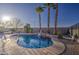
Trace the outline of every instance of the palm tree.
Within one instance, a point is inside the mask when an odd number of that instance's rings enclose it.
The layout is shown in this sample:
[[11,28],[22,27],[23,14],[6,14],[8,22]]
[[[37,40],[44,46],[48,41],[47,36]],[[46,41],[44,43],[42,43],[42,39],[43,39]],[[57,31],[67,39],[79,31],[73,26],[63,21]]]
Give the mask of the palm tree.
[[48,33],[50,30],[50,3],[47,3],[43,5],[48,8]]
[[55,28],[54,31],[56,35],[57,33],[57,25],[58,13],[58,3],[56,3],[56,12],[55,16],[55,20],[54,24],[55,22],[54,26],[55,24]]
[[44,4],[45,7],[43,8],[47,7],[48,9],[48,34],[50,31],[50,8],[55,8],[55,4],[53,3],[48,3]]
[[41,14],[43,11],[43,10],[40,6],[36,8],[36,12],[38,13],[39,19],[39,27],[40,25],[39,33],[41,30]]

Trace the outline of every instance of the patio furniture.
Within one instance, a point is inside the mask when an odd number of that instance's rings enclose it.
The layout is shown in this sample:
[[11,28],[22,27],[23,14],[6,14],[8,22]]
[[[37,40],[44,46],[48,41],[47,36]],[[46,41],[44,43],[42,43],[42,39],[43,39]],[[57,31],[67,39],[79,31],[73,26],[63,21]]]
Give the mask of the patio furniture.
[[74,36],[69,37],[71,36],[63,36],[64,39],[70,40],[74,40]]

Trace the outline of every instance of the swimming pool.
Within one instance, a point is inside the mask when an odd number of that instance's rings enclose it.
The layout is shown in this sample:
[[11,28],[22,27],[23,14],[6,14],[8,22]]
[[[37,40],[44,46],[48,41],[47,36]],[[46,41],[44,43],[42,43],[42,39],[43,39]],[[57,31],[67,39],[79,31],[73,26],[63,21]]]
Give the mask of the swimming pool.
[[17,43],[18,45],[23,47],[26,48],[43,48],[51,46],[53,43],[51,39],[52,38],[44,38],[43,36],[35,35],[20,35],[19,39],[18,37]]

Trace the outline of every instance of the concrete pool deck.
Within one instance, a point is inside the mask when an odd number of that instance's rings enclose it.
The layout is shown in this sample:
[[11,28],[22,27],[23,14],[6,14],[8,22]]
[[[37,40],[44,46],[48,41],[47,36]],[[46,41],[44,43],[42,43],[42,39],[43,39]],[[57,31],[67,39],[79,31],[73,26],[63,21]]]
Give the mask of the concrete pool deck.
[[24,48],[20,46],[17,45],[17,41],[16,37],[12,38],[7,38],[7,40],[5,40],[4,45],[2,40],[0,40],[0,54],[9,55],[54,55],[61,54],[65,49],[65,48],[64,44],[58,41],[54,40],[53,41],[53,45],[45,48],[36,48],[38,49],[31,48],[33,49],[29,48]]

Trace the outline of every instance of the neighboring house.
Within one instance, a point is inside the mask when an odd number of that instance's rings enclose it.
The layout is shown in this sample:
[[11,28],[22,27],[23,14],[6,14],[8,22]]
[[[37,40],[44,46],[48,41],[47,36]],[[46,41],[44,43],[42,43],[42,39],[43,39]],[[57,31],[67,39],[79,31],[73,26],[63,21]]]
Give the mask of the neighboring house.
[[70,30],[70,34],[73,35],[77,35],[79,38],[79,23],[78,23],[74,25],[73,25],[69,28]]

